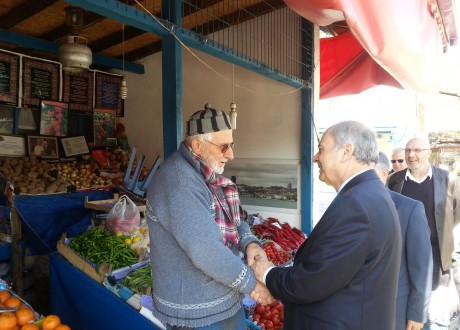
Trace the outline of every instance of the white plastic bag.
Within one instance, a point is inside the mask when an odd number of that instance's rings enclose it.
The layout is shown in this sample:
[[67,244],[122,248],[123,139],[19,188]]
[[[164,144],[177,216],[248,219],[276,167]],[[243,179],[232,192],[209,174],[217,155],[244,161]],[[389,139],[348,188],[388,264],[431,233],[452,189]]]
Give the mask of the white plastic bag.
[[106,219],[105,225],[107,229],[113,232],[128,232],[132,228],[138,227],[140,223],[140,214],[138,206],[126,195],[122,195],[117,202],[112,208],[108,214]]
[[440,286],[432,292],[429,307],[428,317],[430,321],[431,321],[444,326],[448,326],[450,323],[452,318],[457,312],[459,308],[460,302],[456,287],[454,283],[453,277],[453,273],[451,270],[448,286]]

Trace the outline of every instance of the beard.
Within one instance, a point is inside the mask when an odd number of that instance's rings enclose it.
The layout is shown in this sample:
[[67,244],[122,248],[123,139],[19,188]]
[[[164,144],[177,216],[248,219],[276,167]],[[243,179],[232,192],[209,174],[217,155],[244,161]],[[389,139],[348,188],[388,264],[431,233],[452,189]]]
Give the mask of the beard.
[[213,161],[209,163],[209,165],[213,170],[216,173],[220,175],[223,174],[224,170],[224,165],[220,164],[218,161]]

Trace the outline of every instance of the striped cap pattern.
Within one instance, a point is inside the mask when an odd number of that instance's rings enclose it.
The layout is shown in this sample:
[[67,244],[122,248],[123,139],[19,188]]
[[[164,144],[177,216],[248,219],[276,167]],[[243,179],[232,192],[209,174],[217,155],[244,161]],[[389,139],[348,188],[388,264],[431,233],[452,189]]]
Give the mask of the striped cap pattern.
[[199,134],[203,134],[216,132],[224,130],[231,130],[232,128],[228,115],[223,111],[209,107],[208,105],[205,105],[205,109],[195,112],[190,118],[187,123],[187,136],[191,136]]

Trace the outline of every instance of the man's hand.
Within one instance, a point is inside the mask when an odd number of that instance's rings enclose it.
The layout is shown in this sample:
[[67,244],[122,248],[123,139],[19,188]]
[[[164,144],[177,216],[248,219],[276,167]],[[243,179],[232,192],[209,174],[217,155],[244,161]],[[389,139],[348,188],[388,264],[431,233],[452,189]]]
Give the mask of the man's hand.
[[254,262],[256,257],[261,256],[266,258],[266,254],[262,247],[256,243],[251,243],[247,245],[246,250],[246,261],[249,266],[253,266],[252,265]]
[[417,322],[415,321],[409,320],[407,321],[406,330],[419,330],[423,329],[424,325],[425,324]]
[[252,265],[251,266],[257,279],[258,280],[263,283],[264,283],[263,279],[265,272],[268,268],[276,266],[271,262],[269,261],[266,255],[262,256],[258,255],[260,256],[256,256],[254,261]]
[[257,281],[255,289],[250,293],[250,297],[255,301],[263,305],[267,305],[273,303],[274,299],[264,284],[258,281]]

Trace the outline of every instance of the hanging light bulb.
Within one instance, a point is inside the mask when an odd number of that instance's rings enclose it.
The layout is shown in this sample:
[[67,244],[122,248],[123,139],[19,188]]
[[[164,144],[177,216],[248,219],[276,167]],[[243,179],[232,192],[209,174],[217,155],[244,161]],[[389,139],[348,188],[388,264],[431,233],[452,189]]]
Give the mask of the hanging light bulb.
[[119,94],[120,92],[120,98],[122,99],[126,99],[127,97],[128,90],[127,85],[127,83],[124,76],[121,82],[120,89]]
[[236,129],[236,124],[237,114],[236,107],[236,103],[232,102],[230,105],[231,110],[230,111],[230,115],[229,113],[232,128],[235,129]]
[[[230,110],[231,108],[229,115],[231,123],[232,129],[236,129],[236,121],[237,117],[236,104],[234,101],[232,101],[230,105]],[[234,99],[234,65],[232,65],[232,100],[235,100]]]
[[126,99],[128,91],[127,84],[125,77],[124,58],[124,52],[125,54],[124,45],[124,24],[122,24],[122,60],[123,78],[121,82],[119,92],[121,100],[122,99]]

